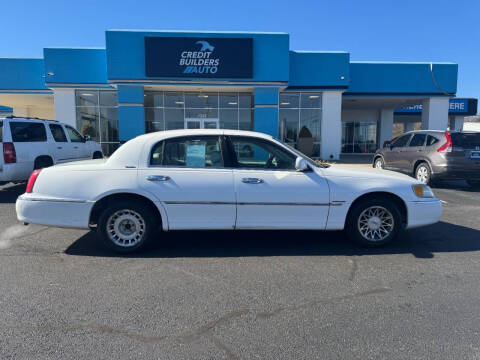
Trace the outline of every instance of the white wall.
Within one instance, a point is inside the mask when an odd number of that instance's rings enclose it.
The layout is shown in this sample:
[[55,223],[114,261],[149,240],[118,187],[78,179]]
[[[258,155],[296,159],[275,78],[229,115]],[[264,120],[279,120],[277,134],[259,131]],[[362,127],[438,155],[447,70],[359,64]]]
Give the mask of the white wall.
[[341,148],[342,126],[341,122],[342,118],[342,91],[326,91],[322,93],[322,107],[321,130],[321,158],[325,160],[338,160],[340,156]]
[[422,113],[421,117],[422,121],[422,130],[446,130],[448,126],[449,97],[430,97],[432,98],[425,99],[422,104]]
[[391,140],[393,135],[393,127],[394,113],[394,109],[382,109],[380,112],[380,129],[379,142],[378,147],[382,147],[385,141]]
[[55,120],[63,122],[68,124],[76,128],[76,119],[75,96],[75,89],[53,89],[54,91]]

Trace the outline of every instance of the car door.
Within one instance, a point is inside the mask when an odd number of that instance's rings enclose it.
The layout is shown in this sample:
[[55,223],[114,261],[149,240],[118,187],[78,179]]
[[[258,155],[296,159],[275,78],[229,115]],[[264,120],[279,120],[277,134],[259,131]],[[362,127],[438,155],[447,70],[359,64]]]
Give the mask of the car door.
[[168,217],[169,229],[233,229],[235,225],[236,208],[233,181],[233,169],[225,167],[222,136],[185,136],[166,139],[154,144],[150,152],[150,159],[148,165],[138,170],[138,181],[140,186],[156,196],[165,208]]
[[57,163],[67,162],[75,158],[75,153],[73,148],[73,144],[68,141],[67,137],[63,128],[60,124],[48,124],[49,132],[50,130],[52,140],[49,144],[51,152],[54,156]]
[[329,190],[327,182],[320,174],[314,171],[298,172],[295,168],[296,155],[285,149],[272,141],[253,137],[231,136],[229,140],[229,148],[233,158],[235,191],[237,198],[237,210],[236,229],[325,229],[329,208]]
[[69,138],[71,143],[73,147],[73,152],[74,158],[79,159],[87,159],[91,158],[91,155],[85,139],[77,130],[72,127],[68,125],[64,125]]
[[422,155],[425,148],[425,143],[427,134],[423,133],[414,133],[412,137],[407,145],[401,153],[401,157],[399,160],[399,166],[404,172],[412,173],[414,165],[417,159]]
[[385,159],[386,167],[399,170],[401,169],[402,156],[402,152],[403,152],[411,137],[411,133],[409,133],[401,136],[393,142],[390,146],[390,150],[386,153],[387,155]]

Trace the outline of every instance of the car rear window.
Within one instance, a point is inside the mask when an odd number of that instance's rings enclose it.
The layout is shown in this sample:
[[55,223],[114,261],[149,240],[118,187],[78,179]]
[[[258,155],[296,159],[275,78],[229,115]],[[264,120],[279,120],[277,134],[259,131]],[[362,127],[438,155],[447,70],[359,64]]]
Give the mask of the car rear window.
[[411,140],[409,144],[409,147],[415,147],[424,146],[426,137],[426,134],[415,134]]
[[475,147],[480,147],[480,133],[452,133],[451,136],[452,142],[454,147],[460,147],[468,149],[477,148]]
[[12,137],[12,142],[46,142],[47,139],[45,127],[43,123],[27,122],[11,122],[10,126]]
[[433,136],[429,135],[428,134],[426,144],[427,146],[431,146],[437,143],[438,141],[439,143],[439,139]]

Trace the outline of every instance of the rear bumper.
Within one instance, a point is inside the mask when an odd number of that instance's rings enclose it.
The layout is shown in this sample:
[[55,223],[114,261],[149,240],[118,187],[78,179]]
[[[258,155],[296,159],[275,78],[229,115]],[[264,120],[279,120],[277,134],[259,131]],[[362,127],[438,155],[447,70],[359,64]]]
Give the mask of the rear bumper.
[[408,221],[407,228],[414,228],[418,227],[432,224],[437,223],[440,219],[442,212],[442,205],[439,199],[432,199],[431,200],[413,201],[409,203],[408,208]]
[[436,179],[459,179],[476,180],[480,180],[480,165],[474,167],[440,166],[434,166],[432,170],[432,177]]
[[22,222],[49,226],[88,229],[90,212],[94,202],[63,199],[40,198],[24,194],[19,197],[16,202],[16,211],[18,220]]

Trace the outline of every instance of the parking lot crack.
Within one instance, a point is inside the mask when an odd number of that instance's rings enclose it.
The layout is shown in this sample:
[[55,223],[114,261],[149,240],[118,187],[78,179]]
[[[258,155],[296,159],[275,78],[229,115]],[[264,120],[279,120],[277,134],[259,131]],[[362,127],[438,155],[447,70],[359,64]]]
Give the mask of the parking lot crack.
[[322,304],[327,304],[334,303],[359,297],[380,294],[388,292],[393,289],[387,288],[378,288],[376,289],[368,290],[363,292],[357,293],[336,297],[324,299],[319,299],[296,305],[280,307],[268,312],[258,312],[256,315],[257,318],[262,319],[267,319],[272,317],[280,313],[288,311],[295,311],[317,305]]

